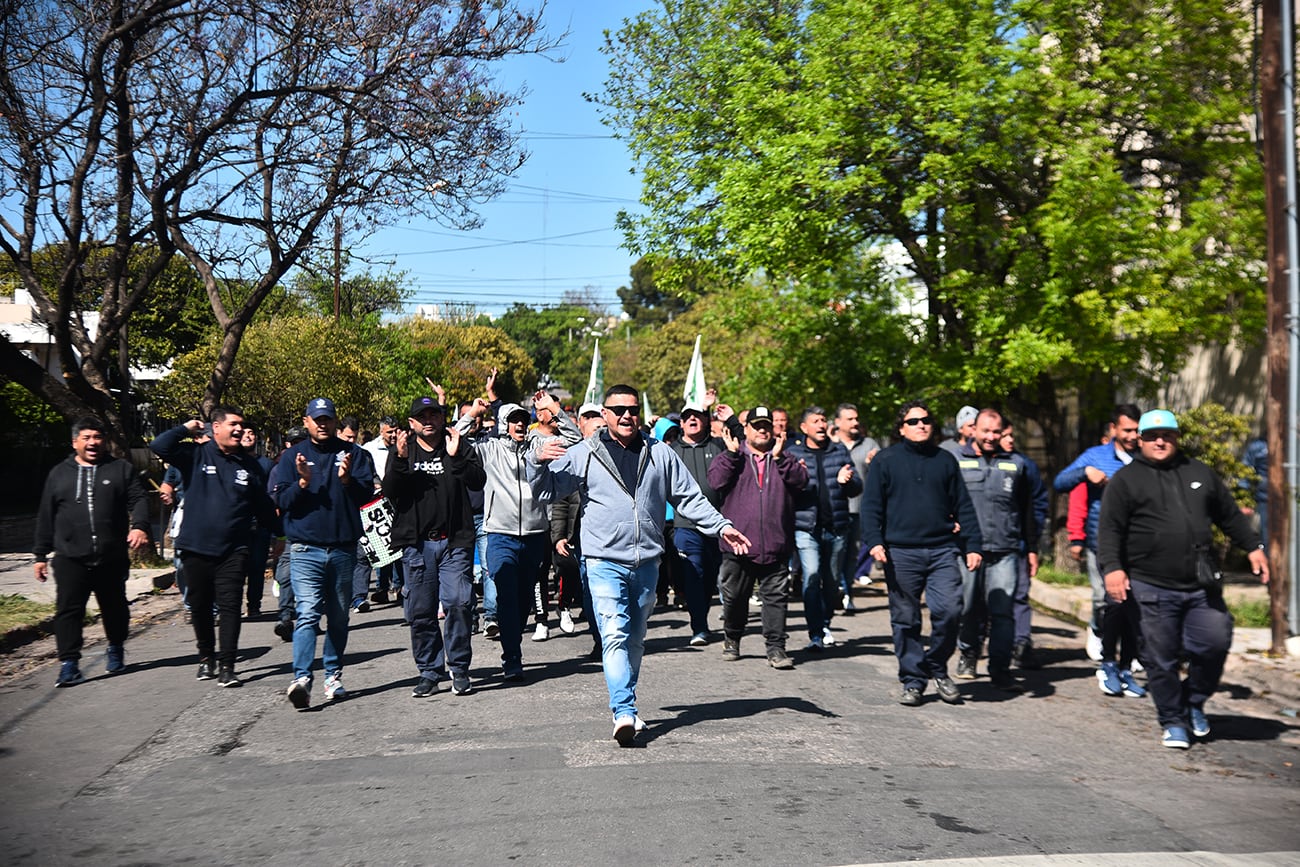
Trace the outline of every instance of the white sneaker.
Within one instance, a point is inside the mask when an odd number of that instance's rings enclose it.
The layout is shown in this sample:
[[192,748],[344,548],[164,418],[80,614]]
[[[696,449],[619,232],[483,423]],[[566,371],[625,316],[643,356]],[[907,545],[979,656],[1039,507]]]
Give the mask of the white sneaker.
[[1130,671],[1135,674],[1143,672],[1145,669],[1136,657],[1131,660]]
[[1086,653],[1089,659],[1096,661],[1101,661],[1102,657],[1102,641],[1100,636],[1089,627],[1088,631],[1086,645]]
[[561,609],[559,628],[565,634],[572,634],[577,630],[572,615],[568,609]]
[[754,608],[762,608],[762,602],[760,598],[756,595],[751,595],[749,602],[749,607]]
[[835,646],[836,641],[830,629],[828,627],[823,630],[822,642],[824,646]]
[[844,610],[849,612],[857,610],[852,598],[851,594],[846,593],[843,597],[842,602],[842,606]]
[[613,737],[619,744],[622,747],[632,746],[637,731],[636,726],[636,718],[632,716],[621,716],[614,719]]
[[306,676],[301,676],[293,681],[287,691],[287,697],[296,709],[302,710],[308,708],[310,703],[311,678]]
[[324,694],[326,699],[332,701],[342,700],[348,697],[342,681],[342,671],[326,675],[324,683]]
[[544,623],[538,623],[536,626],[533,634],[531,640],[536,641],[546,641],[549,637],[549,627]]

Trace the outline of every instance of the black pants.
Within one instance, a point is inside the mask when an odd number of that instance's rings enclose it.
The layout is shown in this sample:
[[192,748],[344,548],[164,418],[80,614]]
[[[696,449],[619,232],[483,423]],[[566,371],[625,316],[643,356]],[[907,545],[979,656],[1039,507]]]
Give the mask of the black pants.
[[242,597],[247,570],[248,548],[238,548],[222,557],[211,557],[182,551],[181,557],[189,585],[188,597],[198,653],[201,659],[211,659],[216,649],[214,638],[213,607],[214,598],[220,615],[219,641],[221,650],[215,654],[219,664],[233,666],[236,658],[241,621]]
[[738,641],[743,636],[747,622],[749,598],[753,585],[757,580],[759,597],[762,601],[761,616],[762,628],[766,649],[785,648],[787,638],[786,629],[787,601],[786,585],[788,578],[787,560],[783,555],[778,563],[758,564],[746,558],[724,552],[720,569],[722,592],[723,626],[726,638]]
[[56,556],[52,564],[56,585],[56,613],[54,623],[58,656],[61,661],[80,659],[83,642],[83,627],[87,602],[93,592],[99,605],[103,626],[110,645],[123,645],[129,630],[129,608],[124,587],[130,570],[128,560],[93,563],[69,557]]

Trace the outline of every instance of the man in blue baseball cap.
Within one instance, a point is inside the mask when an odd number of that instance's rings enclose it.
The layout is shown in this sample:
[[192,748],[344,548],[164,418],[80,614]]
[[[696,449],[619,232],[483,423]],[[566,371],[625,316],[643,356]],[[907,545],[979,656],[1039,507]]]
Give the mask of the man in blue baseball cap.
[[[1260,540],[1223,481],[1207,465],[1178,451],[1179,425],[1173,413],[1160,409],[1146,412],[1138,420],[1139,452],[1130,464],[1117,472],[1106,487],[1100,512],[1098,555],[1108,597],[1122,603],[1132,596],[1140,612],[1142,660],[1148,676],[1148,689],[1156,707],[1165,747],[1187,749],[1190,745],[1189,733],[1204,739],[1211,731],[1203,706],[1218,686],[1232,637],[1233,620],[1224,603],[1211,540],[1211,524],[1216,524],[1247,552],[1252,569],[1266,583],[1269,576],[1267,559]],[[1189,665],[1186,680],[1179,673],[1184,657]]]
[[342,681],[343,656],[347,643],[349,605],[358,539],[363,533],[359,508],[373,498],[374,465],[371,456],[362,447],[339,439],[337,414],[332,400],[321,397],[307,402],[303,422],[308,438],[286,450],[273,470],[268,484],[271,494],[281,513],[290,556],[290,579],[296,603],[297,618],[293,633],[293,678],[286,695],[299,711],[309,706],[318,629],[322,616],[327,621],[322,660],[326,676],[324,693],[327,700],[339,700],[347,696]]

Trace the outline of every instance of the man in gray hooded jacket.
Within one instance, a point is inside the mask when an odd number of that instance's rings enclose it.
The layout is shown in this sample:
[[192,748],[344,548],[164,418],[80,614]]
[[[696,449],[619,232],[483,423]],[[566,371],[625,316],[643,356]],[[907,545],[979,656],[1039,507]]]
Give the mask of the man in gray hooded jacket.
[[[536,445],[528,436],[529,412],[518,404],[502,403],[496,417],[505,425],[501,436],[484,440],[477,446],[487,478],[484,490],[484,527],[487,537],[488,580],[494,582],[497,596],[497,611],[504,677],[507,681],[523,679],[522,636],[535,585],[540,578],[549,542],[549,520],[545,504],[535,496],[526,467],[529,453]],[[549,410],[555,415],[563,442],[575,443],[582,439],[577,427],[564,413],[556,399],[542,390],[533,396],[533,406],[539,410]],[[468,429],[487,409],[487,402],[478,399],[458,423],[458,428]]]
[[710,504],[671,447],[642,433],[638,425],[639,393],[628,385],[615,385],[605,393],[603,412],[608,428],[567,449],[552,439],[540,447],[529,467],[554,496],[565,496],[577,489],[581,496],[581,545],[602,640],[602,661],[614,719],[613,737],[623,746],[632,746],[637,731],[645,727],[637,715],[636,690],[648,617],[654,605],[659,562],[664,546],[664,513],[669,503],[708,535],[721,537],[737,553],[747,553],[750,541]]

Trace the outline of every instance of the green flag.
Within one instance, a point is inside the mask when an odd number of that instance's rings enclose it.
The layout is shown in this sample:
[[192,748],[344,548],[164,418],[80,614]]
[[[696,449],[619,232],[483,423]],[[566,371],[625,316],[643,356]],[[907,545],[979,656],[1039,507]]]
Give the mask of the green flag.
[[604,384],[603,362],[601,358],[599,347],[599,339],[595,343],[588,382],[582,403],[601,404],[603,400]]
[[686,406],[703,411],[706,407],[706,387],[701,354],[701,336],[697,335],[693,353],[687,373],[683,395]]

